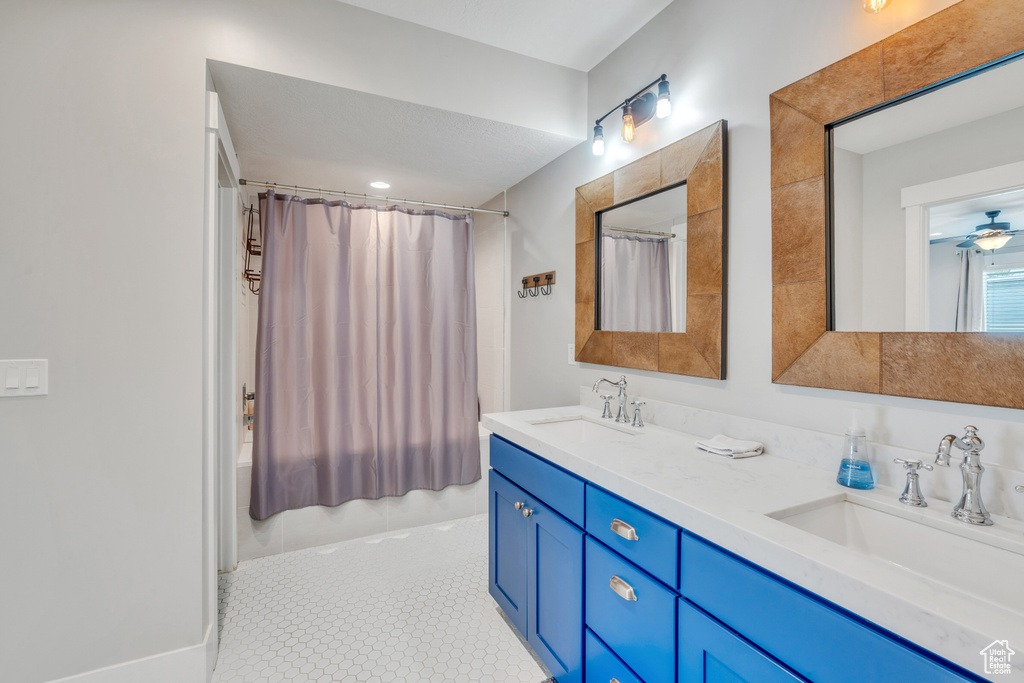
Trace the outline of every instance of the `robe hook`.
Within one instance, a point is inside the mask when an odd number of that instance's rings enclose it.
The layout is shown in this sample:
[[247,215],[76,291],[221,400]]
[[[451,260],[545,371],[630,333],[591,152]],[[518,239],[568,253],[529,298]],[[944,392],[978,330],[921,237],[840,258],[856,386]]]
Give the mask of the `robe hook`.
[[529,295],[533,297],[539,296],[539,288],[540,276],[533,276],[533,284],[534,282],[533,288],[529,291]]
[[[544,286],[540,287],[541,294],[546,295],[551,295],[551,281],[553,277],[551,273],[545,274],[546,286],[546,291]],[[535,281],[539,280],[535,277]]]
[[524,277],[522,280],[522,291],[517,292],[518,297],[523,299],[527,297],[527,288],[528,278]]

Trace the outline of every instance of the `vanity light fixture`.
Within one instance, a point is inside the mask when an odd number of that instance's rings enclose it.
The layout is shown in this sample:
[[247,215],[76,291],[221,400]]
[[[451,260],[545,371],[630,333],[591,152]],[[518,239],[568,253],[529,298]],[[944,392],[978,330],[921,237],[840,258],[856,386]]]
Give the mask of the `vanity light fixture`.
[[866,12],[873,13],[880,13],[887,5],[889,0],[863,0],[863,7]]
[[[597,156],[603,155],[605,146],[601,122],[619,109],[623,110],[622,140],[630,144],[635,138],[635,129],[656,115],[659,119],[671,115],[671,104],[669,86],[666,75],[662,73],[660,77],[623,101],[606,114],[595,121],[593,144],[593,153]],[[658,88],[657,97],[650,91],[656,84]]]

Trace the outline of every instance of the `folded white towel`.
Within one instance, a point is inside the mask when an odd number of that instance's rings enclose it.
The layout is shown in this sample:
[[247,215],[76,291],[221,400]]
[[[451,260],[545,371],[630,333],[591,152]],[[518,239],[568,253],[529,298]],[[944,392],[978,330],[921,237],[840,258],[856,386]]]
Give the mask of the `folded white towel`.
[[720,434],[708,440],[698,440],[696,444],[698,448],[715,454],[727,456],[733,458],[742,458],[756,456],[763,453],[763,444],[755,441],[738,440]]

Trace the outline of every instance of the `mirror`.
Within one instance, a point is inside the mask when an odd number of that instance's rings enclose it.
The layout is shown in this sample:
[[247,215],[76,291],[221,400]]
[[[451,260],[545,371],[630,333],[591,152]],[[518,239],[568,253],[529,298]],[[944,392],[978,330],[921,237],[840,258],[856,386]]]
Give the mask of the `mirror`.
[[687,217],[686,188],[683,184],[598,213],[596,220],[599,242],[596,246],[599,254],[597,326],[602,330],[634,332],[685,332],[686,292],[686,227]]
[[[725,194],[727,123],[722,120],[576,188],[576,361],[716,379],[725,377],[725,358],[726,210]],[[612,247],[602,248],[603,243],[621,239],[626,248],[643,243],[638,239],[666,242],[666,265],[658,278],[649,278],[643,286],[639,275],[630,275]],[[660,322],[640,321],[633,310],[628,319],[619,317],[610,296],[621,297],[624,307],[640,308],[639,304],[654,297],[649,293],[654,282],[664,291],[669,313],[662,313]],[[677,249],[674,270],[668,249]]]
[[832,222],[831,262],[834,281],[830,302],[834,331],[1024,332],[1024,173],[1020,168],[1024,159],[1024,60],[1017,60],[971,76],[914,98],[832,127]]
[[[922,135],[942,134],[926,127],[946,114],[944,105],[927,105],[926,95],[963,78],[967,88],[985,81],[975,79],[1005,68],[1024,53],[1024,38],[1015,4],[995,5],[984,0],[961,0],[929,17],[773,93],[769,98],[771,133],[772,288],[772,373],[773,383],[1024,409],[1019,377],[1024,375],[1024,336],[1020,333],[937,332],[909,331],[927,329],[918,291],[926,288],[931,226],[953,217],[957,241],[986,217],[964,218],[986,206],[956,203],[963,199],[988,201],[994,183],[1007,192],[1024,185],[1024,162],[986,159],[956,175],[911,180],[879,199],[904,211],[904,228],[879,239],[842,244],[843,235],[831,229],[832,217],[844,211],[842,196],[830,195],[835,170],[831,151],[835,136],[849,149],[842,127],[906,107],[925,107],[913,122]],[[862,273],[859,285],[866,291],[870,278],[884,276],[917,252],[920,256],[895,292],[875,290],[870,301],[862,293],[845,293],[836,284],[842,258],[860,258]],[[888,330],[868,329],[867,308],[887,306],[894,297],[905,319]],[[915,168],[926,173],[941,154],[964,153],[973,145],[934,146]],[[1008,93],[986,92],[955,103],[963,111],[980,108]],[[860,323],[850,323],[847,332],[837,327],[844,299],[860,310]],[[1020,126],[1007,133],[998,152],[1021,142]],[[868,210],[876,207],[861,199],[861,230],[868,232]],[[861,169],[863,190],[880,177]],[[982,236],[966,234],[977,244]]]

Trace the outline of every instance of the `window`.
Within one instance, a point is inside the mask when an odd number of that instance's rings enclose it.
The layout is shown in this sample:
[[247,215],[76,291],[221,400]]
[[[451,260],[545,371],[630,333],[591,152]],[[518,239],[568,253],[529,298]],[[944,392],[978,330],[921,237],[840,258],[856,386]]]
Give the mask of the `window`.
[[984,278],[985,313],[986,315],[985,328],[987,332],[1024,332],[1024,266],[985,271]]

